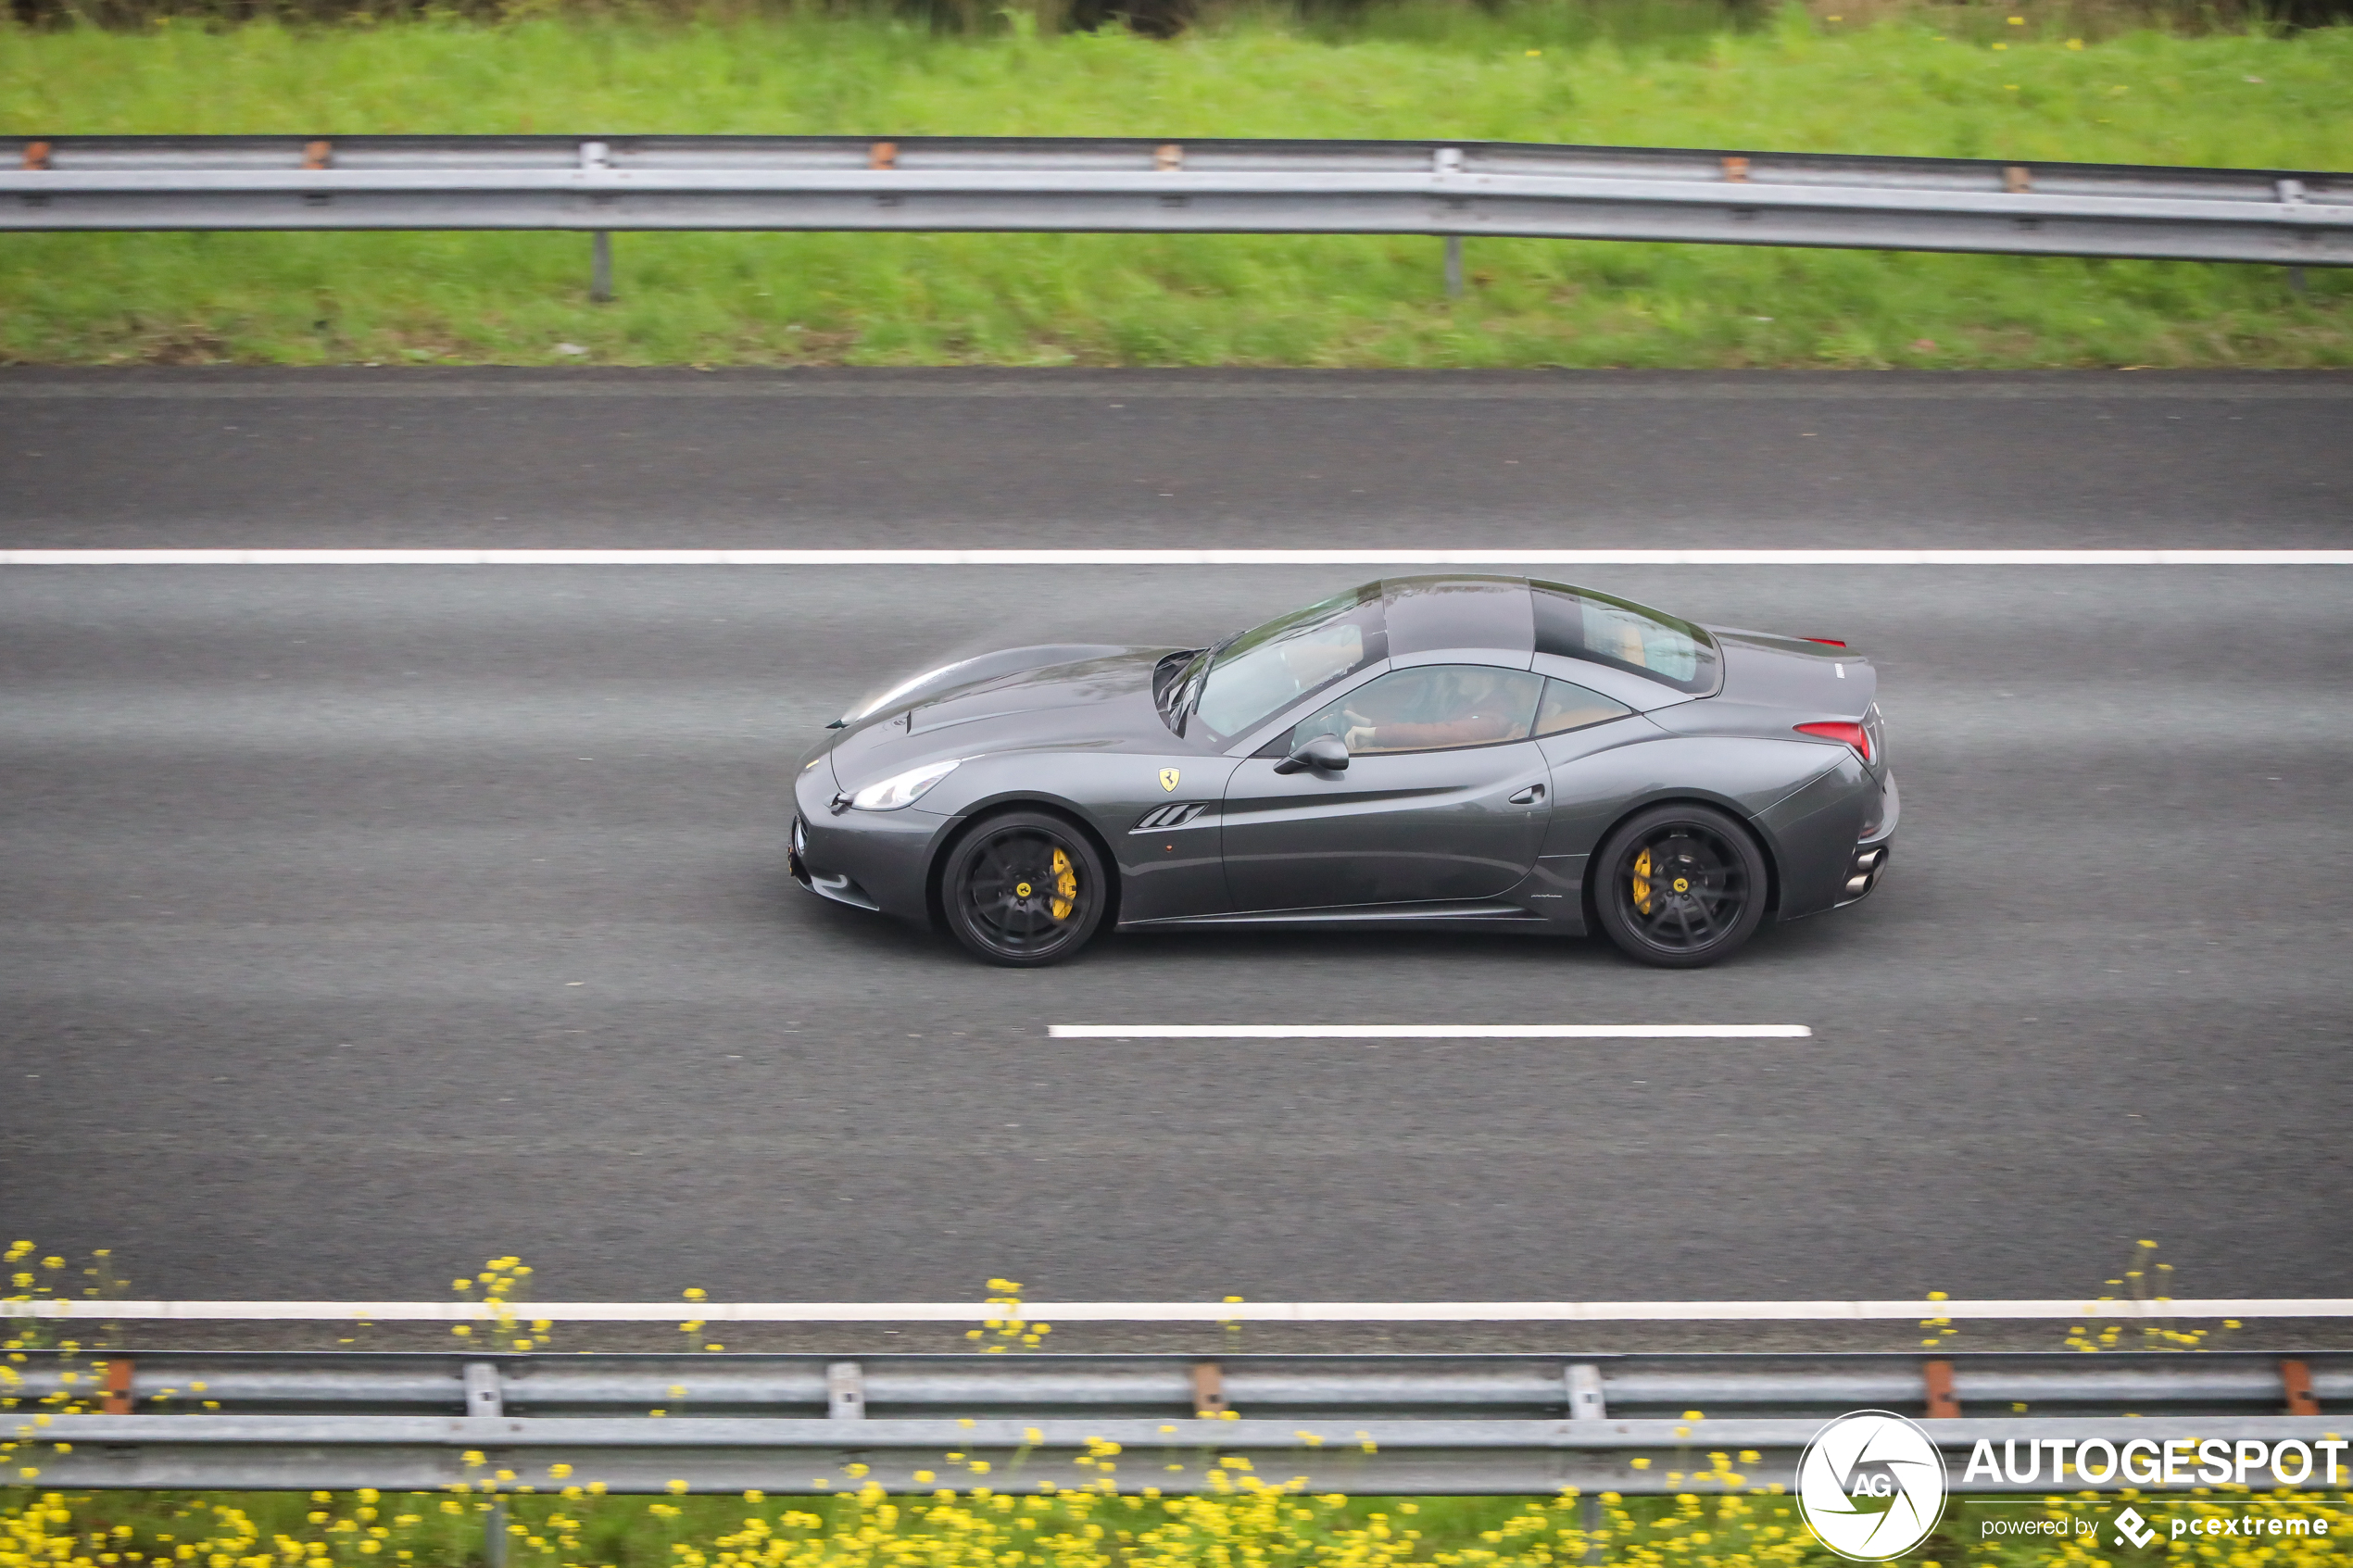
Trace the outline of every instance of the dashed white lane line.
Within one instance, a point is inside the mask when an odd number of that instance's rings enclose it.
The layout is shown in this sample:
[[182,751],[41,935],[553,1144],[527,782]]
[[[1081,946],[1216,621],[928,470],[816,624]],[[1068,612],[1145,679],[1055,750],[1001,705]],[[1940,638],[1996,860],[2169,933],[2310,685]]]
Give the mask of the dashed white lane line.
[[[1022,1314],[1032,1322],[1221,1323],[1226,1322],[1768,1322],[1911,1320],[2036,1320],[2330,1319],[2353,1317],[2353,1298],[1917,1299],[1869,1300],[1283,1302],[1024,1301]],[[1001,1302],[545,1302],[497,1304],[522,1319],[559,1322],[848,1323],[977,1323],[1004,1316]],[[66,1299],[7,1302],[0,1315],[105,1322],[146,1321],[480,1322],[493,1317],[492,1306],[479,1301],[362,1301],[79,1300]]]
[[1181,1024],[1061,1023],[1049,1025],[1049,1037],[1065,1039],[1754,1039],[1810,1037],[1813,1032],[1807,1025],[1779,1023],[1719,1024]]
[[691,566],[712,567],[961,566],[2182,566],[2203,567],[2353,565],[2353,549],[1447,549],[1425,548],[1287,549],[632,549],[366,548],[0,549],[0,566]]

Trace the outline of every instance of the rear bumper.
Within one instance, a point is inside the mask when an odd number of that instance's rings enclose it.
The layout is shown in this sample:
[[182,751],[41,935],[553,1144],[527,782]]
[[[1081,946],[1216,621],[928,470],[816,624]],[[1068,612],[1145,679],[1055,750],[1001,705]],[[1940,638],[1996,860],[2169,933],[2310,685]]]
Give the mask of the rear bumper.
[[1892,768],[1884,776],[1881,785],[1881,806],[1877,822],[1867,819],[1863,836],[1856,847],[1841,893],[1833,908],[1842,908],[1869,897],[1877,887],[1890,862],[1893,840],[1900,813],[1900,797]]

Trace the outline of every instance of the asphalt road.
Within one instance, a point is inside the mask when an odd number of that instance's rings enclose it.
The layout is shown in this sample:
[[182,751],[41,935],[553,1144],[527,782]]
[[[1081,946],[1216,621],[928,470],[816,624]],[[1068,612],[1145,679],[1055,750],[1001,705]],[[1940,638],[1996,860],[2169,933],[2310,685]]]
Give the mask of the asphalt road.
[[[1768,933],[1726,968],[1661,975],[1580,941],[1250,935],[1112,939],[1068,968],[1019,974],[799,891],[782,866],[791,760],[851,698],[943,651],[1053,638],[1198,641],[1341,584],[1349,571],[1292,569],[67,569],[0,571],[0,1227],[61,1249],[112,1246],[142,1295],[429,1297],[485,1256],[523,1254],[549,1296],[877,1298],[968,1298],[992,1273],[1060,1298],[1745,1298],[2097,1294],[2143,1236],[2163,1241],[2179,1294],[2353,1295],[2348,1173],[2353,579],[2328,569],[1604,569],[1585,579],[1696,618],[1850,638],[1876,658],[1906,809],[1893,872],[1866,906]],[[968,376],[737,381],[500,377],[0,377],[0,544],[2346,544],[2353,383],[2322,378],[2000,380],[1267,378],[1105,377],[1084,397]],[[1051,1042],[1051,1022],[1802,1022],[1810,1041]]]

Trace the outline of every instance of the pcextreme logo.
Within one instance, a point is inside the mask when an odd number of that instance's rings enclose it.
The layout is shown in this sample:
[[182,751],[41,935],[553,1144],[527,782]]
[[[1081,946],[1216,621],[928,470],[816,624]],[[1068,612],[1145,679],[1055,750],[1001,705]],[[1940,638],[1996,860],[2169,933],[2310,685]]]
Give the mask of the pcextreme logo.
[[1934,1443],[1918,1424],[1894,1412],[1864,1410],[1840,1417],[1824,1426],[1809,1443],[1799,1463],[1796,1492],[1801,1514],[1820,1541],[1839,1556],[1859,1562],[1881,1562],[1897,1557],[1921,1541],[1938,1524],[1947,1497],[1944,1461]]
[[2158,1537],[2158,1532],[2150,1527],[2147,1521],[2134,1509],[2128,1505],[2116,1517],[2114,1522],[2119,1531],[2112,1543],[2120,1547],[2128,1545],[2135,1549],[2145,1549]]

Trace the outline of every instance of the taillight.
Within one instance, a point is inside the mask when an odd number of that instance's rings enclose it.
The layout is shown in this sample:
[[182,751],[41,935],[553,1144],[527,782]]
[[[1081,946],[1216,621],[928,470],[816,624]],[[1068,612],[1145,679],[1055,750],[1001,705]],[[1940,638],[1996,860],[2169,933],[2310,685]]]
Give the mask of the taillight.
[[1802,640],[1819,645],[1841,648],[1848,647],[1848,644],[1841,640],[1819,637],[1803,637]]
[[1841,742],[1852,747],[1868,764],[1871,759],[1871,741],[1866,730],[1859,724],[1843,721],[1827,721],[1797,725],[1793,728],[1798,733]]

